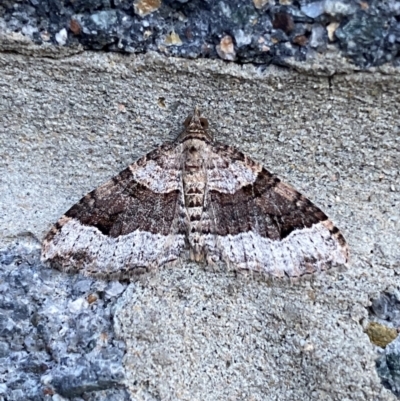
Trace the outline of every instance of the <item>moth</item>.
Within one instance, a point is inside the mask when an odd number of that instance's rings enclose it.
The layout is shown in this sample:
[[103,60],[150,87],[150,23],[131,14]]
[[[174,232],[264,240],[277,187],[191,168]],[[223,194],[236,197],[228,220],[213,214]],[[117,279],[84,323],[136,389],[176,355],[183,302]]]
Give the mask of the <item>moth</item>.
[[184,130],[173,143],[165,143],[141,158],[107,182],[88,194],[66,212],[50,230],[43,241],[42,260],[62,270],[78,272],[103,278],[126,279],[133,275],[187,259],[212,265],[223,264],[238,271],[245,270],[275,277],[296,277],[321,271],[333,265],[344,264],[348,261],[348,248],[344,237],[323,212],[304,196],[269,172],[259,163],[232,147],[215,141],[209,129],[208,122],[197,109],[184,121]]

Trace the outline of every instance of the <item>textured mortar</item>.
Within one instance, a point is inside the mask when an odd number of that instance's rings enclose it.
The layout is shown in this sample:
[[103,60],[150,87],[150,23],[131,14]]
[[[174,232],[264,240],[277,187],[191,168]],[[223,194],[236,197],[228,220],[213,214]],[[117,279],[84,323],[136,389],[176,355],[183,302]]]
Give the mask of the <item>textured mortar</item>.
[[59,216],[86,193],[165,140],[173,139],[187,114],[198,104],[209,121],[218,140],[237,146],[301,191],[325,211],[343,232],[350,245],[351,257],[349,271],[335,271],[293,284],[278,281],[266,282],[222,272],[204,271],[200,265],[181,266],[139,278],[118,302],[116,332],[128,344],[125,358],[126,384],[134,399],[275,399],[280,400],[311,399],[388,400],[396,398],[381,385],[375,369],[376,352],[364,332],[370,301],[381,293],[397,287],[400,270],[399,237],[399,120],[397,106],[399,99],[399,76],[362,73],[330,77],[306,75],[273,68],[261,72],[252,66],[240,67],[216,61],[185,61],[152,55],[135,57],[87,53],[57,61],[0,53],[0,148],[2,152],[0,163],[0,242],[4,246],[11,243],[22,233],[29,232],[40,239]]

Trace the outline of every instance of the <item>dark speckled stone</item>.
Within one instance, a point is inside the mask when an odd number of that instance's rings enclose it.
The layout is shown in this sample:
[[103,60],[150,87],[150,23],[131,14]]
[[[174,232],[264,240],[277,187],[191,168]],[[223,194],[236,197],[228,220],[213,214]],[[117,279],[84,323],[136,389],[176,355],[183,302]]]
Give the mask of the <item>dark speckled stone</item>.
[[[46,400],[45,395],[60,394],[64,399],[79,400],[129,400],[128,394],[121,383],[124,378],[122,360],[126,345],[114,337],[111,310],[117,298],[126,288],[126,284],[116,283],[105,283],[75,275],[67,275],[41,266],[39,259],[39,244],[25,238],[2,252],[0,268],[0,381],[0,399],[19,400]],[[96,294],[95,301],[90,303],[86,300],[90,294]]]
[[[146,2],[117,0],[82,0],[66,2],[62,0],[33,0],[29,2],[4,2],[0,7],[0,25],[12,31],[21,32],[37,43],[49,42],[55,45],[71,47],[81,44],[85,49],[134,53],[152,51],[185,58],[221,58],[239,63],[270,64],[285,65],[288,57],[302,62],[315,49],[320,53],[327,51],[328,40],[327,26],[333,22],[339,24],[332,44],[342,51],[343,55],[362,67],[379,65],[388,62],[399,64],[400,30],[398,24],[400,9],[395,0],[372,0],[367,2],[323,0],[319,1],[307,0],[296,2],[284,1],[253,2],[241,0],[219,1],[215,0],[201,1],[166,0],[154,3],[151,8],[146,8]],[[228,35],[234,38],[234,57],[228,57],[218,49],[221,39]],[[311,26],[313,27],[311,39],[307,40]],[[308,33],[299,35],[293,31]]]

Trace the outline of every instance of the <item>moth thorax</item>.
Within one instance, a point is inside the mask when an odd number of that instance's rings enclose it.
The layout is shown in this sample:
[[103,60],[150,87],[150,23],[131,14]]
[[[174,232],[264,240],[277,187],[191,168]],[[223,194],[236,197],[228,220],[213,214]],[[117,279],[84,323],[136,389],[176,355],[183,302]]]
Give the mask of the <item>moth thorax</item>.
[[185,154],[183,174],[183,185],[185,202],[185,206],[188,210],[194,208],[190,215],[191,221],[195,221],[194,219],[198,217],[193,215],[193,213],[197,213],[197,209],[202,207],[204,203],[204,199],[206,176],[205,161],[204,142],[196,139],[192,139],[185,144]]

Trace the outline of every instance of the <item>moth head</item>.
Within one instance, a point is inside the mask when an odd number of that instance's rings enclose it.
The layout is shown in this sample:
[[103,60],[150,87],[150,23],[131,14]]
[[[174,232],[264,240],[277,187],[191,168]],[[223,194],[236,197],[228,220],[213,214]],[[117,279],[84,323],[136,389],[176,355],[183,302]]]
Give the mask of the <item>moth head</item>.
[[209,125],[208,120],[200,115],[200,110],[196,107],[193,113],[186,118],[184,122],[184,126],[185,128],[183,133],[179,136],[178,140],[184,140],[190,138],[202,139],[208,141],[212,141],[213,139],[212,135],[208,131]]

